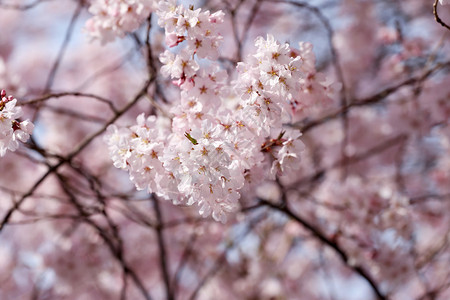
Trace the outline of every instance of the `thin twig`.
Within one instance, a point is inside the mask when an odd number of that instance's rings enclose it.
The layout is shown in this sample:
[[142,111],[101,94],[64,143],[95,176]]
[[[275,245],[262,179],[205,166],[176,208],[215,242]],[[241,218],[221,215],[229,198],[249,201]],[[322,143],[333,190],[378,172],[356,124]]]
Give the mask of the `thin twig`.
[[51,69],[46,82],[44,89],[44,93],[46,93],[50,90],[54,80],[57,71],[62,60],[72,35],[75,24],[81,12],[83,5],[83,1],[80,1],[77,6],[70,21],[69,25],[67,30],[62,44],[59,50],[57,57],[54,62]]
[[438,15],[437,8],[438,4],[438,0],[435,0],[434,4],[433,5],[433,14],[437,23],[438,23],[445,28],[449,30],[450,30],[450,26],[443,22],[439,16]]
[[23,203],[26,199],[34,193],[34,192],[48,176],[60,168],[64,164],[70,161],[92,142],[95,138],[103,133],[109,125],[113,123],[139,101],[147,92],[147,90],[151,84],[155,80],[155,76],[146,82],[142,88],[133,99],[124,107],[101,128],[81,142],[74,150],[56,164],[49,167],[46,173],[40,177],[36,183],[8,210],[0,223],[0,233],[8,223],[13,214]]
[[97,95],[88,93],[76,92],[61,92],[63,93],[58,93],[48,94],[38,98],[18,103],[18,105],[24,106],[28,105],[32,105],[43,102],[52,98],[57,98],[70,96],[92,98],[97,100],[109,106],[111,110],[115,113],[118,113],[117,109],[111,101],[107,99]]
[[410,86],[423,81],[438,71],[445,68],[450,66],[450,61],[438,64],[420,76],[413,77],[403,81],[395,85],[385,89],[369,97],[362,99],[353,101],[345,107],[340,109],[325,116],[317,120],[309,121],[302,126],[301,124],[294,124],[293,126],[300,129],[304,133],[318,126],[328,122],[337,118],[344,112],[348,112],[351,108],[355,107],[366,106],[376,104],[380,102],[403,87]]

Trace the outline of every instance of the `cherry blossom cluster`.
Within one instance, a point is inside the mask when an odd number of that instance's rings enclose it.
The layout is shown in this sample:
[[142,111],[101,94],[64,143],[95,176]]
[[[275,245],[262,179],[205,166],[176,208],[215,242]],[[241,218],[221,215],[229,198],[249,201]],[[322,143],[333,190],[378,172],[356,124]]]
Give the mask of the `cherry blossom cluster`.
[[284,128],[283,124],[288,123],[296,112],[314,105],[322,100],[327,101],[331,89],[325,78],[316,72],[314,66],[315,60],[311,44],[301,43],[299,50],[291,49],[288,44],[281,45],[269,34],[266,39],[261,37],[256,40],[257,53],[249,56],[247,62],[238,64],[238,77],[231,85],[227,84],[227,73],[212,61],[204,68],[200,68],[197,58],[214,59],[218,57],[218,44],[221,38],[217,31],[217,25],[223,22],[223,13],[189,9],[171,2],[160,2],[158,13],[160,25],[165,27],[168,46],[187,44],[177,55],[168,50],[161,54],[160,59],[163,63],[161,73],[172,78],[181,89],[179,101],[174,101],[171,110],[173,117],[171,123],[161,117],[140,115],[135,126],[120,129],[113,125],[109,128],[106,138],[115,167],[129,170],[131,179],[138,189],[145,189],[175,203],[197,204],[201,215],[205,217],[211,215],[216,221],[226,222],[226,214],[237,209],[241,189],[246,185],[253,185],[266,179],[272,179],[277,175],[281,176],[299,168],[300,153],[303,149],[303,144],[299,139],[301,132],[292,128]]
[[89,8],[89,12],[94,16],[88,20],[85,27],[87,31],[93,39],[99,39],[102,44],[112,41],[117,37],[124,37],[126,33],[132,32],[136,30],[150,14],[153,11],[156,4],[154,0],[93,0]]
[[183,5],[176,5],[176,0],[169,1],[160,1],[157,12],[158,18],[158,24],[165,29],[165,41],[168,47],[174,47],[185,41],[185,46],[179,53],[175,54],[167,50],[162,54],[160,59],[164,66],[161,70],[162,75],[178,80],[179,86],[187,82],[192,84],[192,79],[199,68],[198,62],[193,59],[195,54],[199,58],[207,58],[213,60],[218,59],[218,47],[222,37],[218,32],[218,25],[223,23],[224,14],[221,10],[212,14],[208,11],[202,11],[200,8],[195,10],[192,6],[186,9]]
[[255,43],[257,50],[255,55],[249,55],[245,63],[238,63],[238,71],[240,75],[236,83],[236,88],[240,93],[245,105],[250,107],[257,115],[261,114],[265,117],[257,118],[255,126],[267,131],[274,126],[279,127],[280,123],[291,120],[294,113],[301,113],[320,103],[325,104],[330,100],[329,96],[338,88],[337,84],[333,84],[327,80],[323,74],[315,72],[315,57],[312,51],[312,44],[304,42],[299,42],[299,49],[293,49],[287,44],[281,45],[275,41],[274,36],[268,35],[266,39],[259,37]]
[[14,151],[19,147],[19,141],[26,142],[32,132],[34,127],[33,123],[28,120],[22,121],[17,120],[22,116],[22,110],[20,107],[16,107],[17,100],[12,96],[6,96],[6,91],[1,89],[0,96],[0,156],[2,157],[5,155],[7,150]]
[[[0,161],[0,299],[126,299],[192,298],[221,300],[234,299],[450,299],[450,232],[450,44],[445,42],[447,29],[437,24],[431,11],[435,1],[442,21],[448,23],[448,0],[412,0],[392,6],[377,0],[355,1],[311,1],[299,6],[297,1],[153,1],[152,12],[143,19],[132,40],[122,40],[111,30],[103,32],[117,41],[106,46],[78,41],[85,33],[74,31],[67,36],[69,44],[50,89],[43,89],[52,59],[41,59],[51,41],[63,40],[66,31],[54,30],[74,7],[45,0],[28,7],[6,4],[0,23],[0,89],[8,91],[0,97],[0,142],[4,156]],[[11,153],[8,146],[27,118],[37,126],[29,140]],[[326,107],[336,86],[315,69],[315,52],[322,72],[343,81],[347,105],[338,100]],[[302,36],[321,46],[318,52],[308,43],[283,44],[276,41],[297,40]],[[118,5],[119,1],[83,1],[82,14],[91,4]],[[36,43],[36,21],[42,43]],[[219,9],[233,13],[222,17]],[[99,135],[106,135],[106,143],[98,139]],[[3,131],[9,136],[5,145]]]

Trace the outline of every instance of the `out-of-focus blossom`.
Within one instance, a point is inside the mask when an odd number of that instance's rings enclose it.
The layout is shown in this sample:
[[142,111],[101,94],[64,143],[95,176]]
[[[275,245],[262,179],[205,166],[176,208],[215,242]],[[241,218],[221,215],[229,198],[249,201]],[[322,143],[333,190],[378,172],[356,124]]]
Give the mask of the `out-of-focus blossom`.
[[124,37],[126,33],[132,32],[138,29],[139,27],[154,9],[156,4],[154,0],[93,0],[89,8],[89,12],[94,16],[88,20],[85,27],[90,36],[94,39],[100,40],[102,44],[112,41],[117,37]]

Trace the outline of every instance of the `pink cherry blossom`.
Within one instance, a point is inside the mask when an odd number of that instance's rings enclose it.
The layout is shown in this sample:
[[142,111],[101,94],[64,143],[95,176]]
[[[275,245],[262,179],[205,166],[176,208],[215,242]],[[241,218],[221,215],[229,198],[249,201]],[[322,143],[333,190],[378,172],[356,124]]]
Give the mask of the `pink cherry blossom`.
[[16,107],[17,99],[15,99],[11,96],[6,97],[6,91],[1,89],[0,114],[0,156],[4,156],[7,150],[14,151],[19,147],[19,141],[26,142],[33,130],[34,126],[28,119],[23,121],[17,120],[23,115],[21,107]]
[[406,1],[341,0],[327,1],[215,1],[138,0],[28,1],[1,1],[0,89],[5,89],[0,98],[0,299],[171,299],[300,299],[450,300],[449,268],[450,188],[450,107],[448,19],[447,1],[410,0]]

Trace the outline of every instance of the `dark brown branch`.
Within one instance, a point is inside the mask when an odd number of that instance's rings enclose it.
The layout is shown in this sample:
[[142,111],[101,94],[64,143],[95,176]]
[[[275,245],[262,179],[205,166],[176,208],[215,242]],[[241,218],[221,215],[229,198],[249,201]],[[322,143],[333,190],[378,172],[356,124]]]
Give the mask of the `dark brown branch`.
[[[152,300],[152,298],[145,287],[143,283],[134,271],[128,265],[125,260],[123,250],[123,246],[117,230],[111,220],[107,220],[109,226],[112,231],[112,235],[105,230],[99,225],[95,222],[89,218],[89,214],[85,212],[85,208],[81,205],[77,199],[72,193],[64,177],[56,171],[55,173],[61,185],[61,186],[73,205],[77,210],[80,216],[82,221],[94,228],[106,244],[110,250],[112,254],[117,260],[121,266],[124,273],[130,276],[146,300]],[[109,219],[106,214],[104,214],[105,218]],[[116,244],[112,239],[114,236]]]
[[244,26],[243,32],[241,37],[240,39],[240,44],[242,49],[242,45],[246,42],[250,28],[260,8],[260,2],[263,0],[256,0],[255,4],[253,6],[249,16],[248,15],[247,21]]
[[149,77],[154,76],[155,73],[156,75],[156,67],[154,64],[153,54],[152,51],[150,39],[151,30],[151,26],[152,14],[150,14],[147,20],[147,24],[146,35],[145,44],[147,55],[147,66],[149,74]]
[[154,77],[148,80],[134,98],[113,117],[100,129],[80,143],[76,148],[63,159],[53,166],[49,166],[49,168],[45,174],[39,178],[39,180],[31,187],[27,193],[26,193],[8,210],[0,223],[0,233],[8,223],[13,214],[23,203],[26,199],[34,193],[34,192],[48,176],[54,172],[65,163],[70,161],[92,142],[93,140],[104,132],[109,125],[113,123],[133,106],[146,94],[149,87],[155,79]]
[[441,18],[438,15],[437,9],[438,3],[439,0],[435,0],[434,4],[433,5],[433,14],[435,18],[436,22],[445,28],[449,30],[450,30],[450,26],[443,22]]
[[178,290],[182,272],[189,259],[193,252],[194,246],[197,236],[198,235],[194,232],[195,233],[191,234],[186,246],[181,256],[179,265],[178,266],[175,272],[173,279],[172,288],[173,286],[173,295],[177,295]]
[[57,98],[70,96],[92,98],[109,106],[113,112],[118,113],[117,109],[111,101],[107,99],[97,95],[88,93],[74,92],[61,92],[63,93],[58,93],[48,94],[38,98],[18,103],[18,105],[24,106],[27,105],[31,105],[43,102],[52,98]]
[[243,4],[244,0],[240,0],[237,4],[236,7],[232,8],[231,4],[227,1],[225,1],[225,4],[230,14],[231,18],[231,24],[233,33],[233,37],[235,41],[237,49],[237,55],[236,60],[237,62],[242,61],[242,42],[239,36],[237,25],[236,16],[237,18],[237,12],[242,4]]
[[328,238],[320,231],[305,220],[296,214],[287,206],[281,206],[270,202],[260,198],[261,203],[278,211],[282,212],[300,224],[309,231],[319,240],[324,244],[328,246],[334,250],[345,264],[366,280],[372,288],[378,299],[382,300],[389,299],[381,292],[376,283],[372,278],[370,274],[360,266],[353,266],[348,263],[349,258],[345,252],[340,247],[336,242]]
[[68,28],[65,35],[64,39],[57,56],[53,64],[47,79],[44,89],[44,93],[46,93],[50,90],[54,80],[57,71],[65,53],[72,34],[74,29],[75,24],[82,10],[83,5],[83,1],[80,1],[77,6],[70,21]]
[[165,244],[162,223],[163,225],[163,218],[161,210],[159,204],[158,200],[155,195],[151,196],[155,212],[157,222],[155,230],[156,230],[159,252],[159,261],[165,287],[167,300],[174,300],[175,298],[171,287],[169,271],[169,265],[167,251]]
[[325,116],[319,119],[308,122],[302,126],[301,124],[294,124],[294,126],[300,129],[304,133],[314,128],[337,118],[341,116],[342,114],[347,112],[354,107],[367,106],[371,105],[376,104],[382,101],[392,94],[398,91],[400,88],[416,84],[425,80],[438,71],[445,68],[450,66],[450,61],[438,64],[420,76],[413,77],[403,81],[391,87],[385,89],[369,97],[362,99],[353,101],[345,107],[340,109]]
[[[55,76],[61,62],[65,53],[75,27],[75,24],[82,10],[83,5],[83,1],[80,1],[75,9],[66,32],[65,36],[56,58],[50,70],[46,83],[44,87],[44,94],[49,92],[54,81]],[[38,117],[39,111],[41,106],[39,103],[31,120],[35,121]]]
[[427,194],[416,196],[410,198],[410,203],[413,204],[418,204],[428,200],[441,200],[439,201],[446,200],[450,200],[450,193],[446,193],[448,194]]

